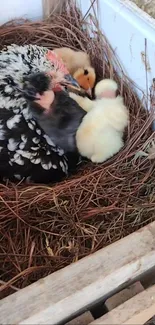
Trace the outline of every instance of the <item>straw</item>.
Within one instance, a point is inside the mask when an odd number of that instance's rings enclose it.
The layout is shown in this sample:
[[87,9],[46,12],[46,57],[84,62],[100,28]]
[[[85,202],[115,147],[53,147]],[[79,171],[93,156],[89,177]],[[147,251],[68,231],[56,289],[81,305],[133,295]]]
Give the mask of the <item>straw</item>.
[[148,148],[152,148],[152,140],[154,136],[151,129],[152,118],[144,109],[142,103],[138,98],[136,87],[125,75],[116,55],[99,29],[97,19],[88,12],[87,17],[83,18],[81,13],[72,1],[66,1],[65,13],[58,16],[52,16],[46,21],[32,22],[23,20],[10,22],[0,27],[0,48],[12,43],[23,44],[33,43],[50,48],[65,46],[86,51],[90,54],[92,63],[96,70],[97,80],[107,77],[113,78],[118,82],[120,91],[130,112],[130,124],[125,135],[125,146],[118,154],[103,164],[95,165],[91,163],[84,164],[78,169],[77,174],[54,186],[36,185],[32,184],[26,187],[25,183],[0,185],[0,271],[1,275],[0,290],[3,298],[8,295],[84,257],[116,241],[155,220],[155,162],[148,153]]

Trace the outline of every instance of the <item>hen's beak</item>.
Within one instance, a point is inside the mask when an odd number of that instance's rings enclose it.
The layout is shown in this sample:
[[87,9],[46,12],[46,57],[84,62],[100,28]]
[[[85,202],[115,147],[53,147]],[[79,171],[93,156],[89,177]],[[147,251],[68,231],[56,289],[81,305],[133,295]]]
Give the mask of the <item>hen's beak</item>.
[[70,74],[68,74],[64,76],[65,81],[62,82],[63,85],[67,86],[68,84],[69,88],[75,88],[79,90],[81,89],[77,81],[76,82],[76,78],[75,80]]

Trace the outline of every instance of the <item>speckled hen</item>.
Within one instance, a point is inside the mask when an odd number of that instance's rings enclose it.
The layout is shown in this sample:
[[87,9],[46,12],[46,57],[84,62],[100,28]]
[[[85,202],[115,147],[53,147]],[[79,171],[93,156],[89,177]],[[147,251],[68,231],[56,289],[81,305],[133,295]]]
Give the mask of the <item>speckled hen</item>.
[[19,46],[15,45],[11,45],[0,52],[0,181],[7,179],[14,181],[19,181],[23,179],[27,181],[45,183],[58,181],[68,174],[71,165],[74,168],[78,160],[76,155],[73,162],[73,156],[67,157],[62,149],[56,146],[48,136],[44,132],[33,118],[27,102],[22,93],[19,89],[23,88],[23,79],[30,74],[38,72],[48,72],[62,70],[67,76],[67,71],[62,63],[54,57],[52,52],[45,48],[34,45]]

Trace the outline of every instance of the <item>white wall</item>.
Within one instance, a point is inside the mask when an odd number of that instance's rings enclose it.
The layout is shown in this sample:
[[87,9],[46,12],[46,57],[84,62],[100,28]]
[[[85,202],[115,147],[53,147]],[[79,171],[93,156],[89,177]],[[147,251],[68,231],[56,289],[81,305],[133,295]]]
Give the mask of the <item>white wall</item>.
[[0,0],[0,23],[4,23],[13,18],[30,18],[37,19],[41,17],[42,17],[42,0]]
[[[99,0],[100,14],[100,21],[102,29],[119,58],[128,76],[145,92],[147,91],[146,75],[146,71],[145,64],[143,60],[143,55],[146,51],[145,44],[145,37],[147,40],[147,59],[149,63],[150,68],[147,72],[148,78],[148,89],[152,84],[152,80],[155,76],[155,20],[151,18],[146,14],[141,11],[138,7],[127,0]],[[86,13],[90,4],[90,0],[78,0],[81,5],[83,12]]]

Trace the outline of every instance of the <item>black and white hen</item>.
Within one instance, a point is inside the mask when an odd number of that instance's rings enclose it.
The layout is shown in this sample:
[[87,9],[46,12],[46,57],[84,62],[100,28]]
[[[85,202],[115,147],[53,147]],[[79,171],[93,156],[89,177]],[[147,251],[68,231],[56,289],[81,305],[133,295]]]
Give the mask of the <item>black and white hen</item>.
[[56,146],[50,138],[41,128],[33,118],[28,103],[19,89],[23,89],[23,79],[33,73],[57,71],[62,67],[62,71],[67,74],[63,65],[56,56],[52,52],[45,48],[34,45],[27,45],[23,46],[11,45],[0,52],[0,181],[7,179],[14,181],[19,181],[23,179],[27,181],[43,183],[54,182],[60,181],[64,176],[68,175],[70,166],[75,167],[79,157],[75,156],[73,161],[73,155],[68,158],[62,149]]

